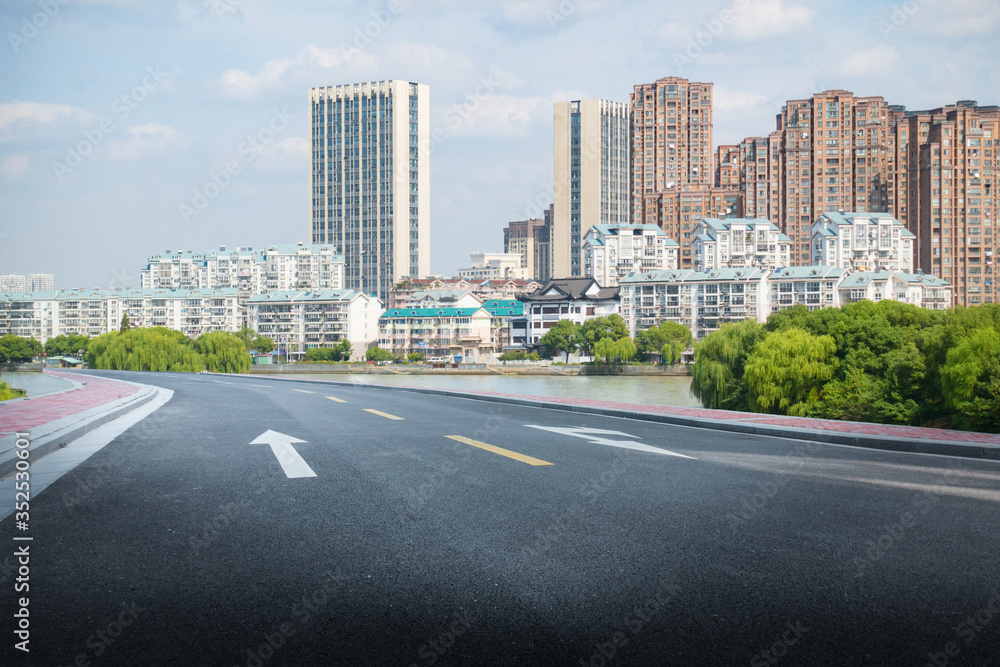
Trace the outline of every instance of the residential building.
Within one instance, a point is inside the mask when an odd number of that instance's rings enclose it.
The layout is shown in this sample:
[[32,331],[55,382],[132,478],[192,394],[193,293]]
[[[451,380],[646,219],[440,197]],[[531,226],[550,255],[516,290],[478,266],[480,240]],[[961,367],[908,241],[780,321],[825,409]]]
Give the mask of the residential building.
[[722,324],[750,319],[763,321],[765,317],[767,292],[766,271],[758,268],[720,268],[704,272],[687,270],[665,271],[631,275],[621,280],[621,311],[632,335],[668,320],[687,326],[698,341],[718,329]]
[[8,330],[0,332],[26,337],[33,337],[43,343],[50,338],[64,334],[96,336],[120,329],[121,318],[127,314],[133,327],[165,327],[179,331],[192,338],[211,332],[236,332],[243,326],[243,314],[236,289],[210,289],[171,290],[141,289],[113,290],[70,290],[10,293],[0,294],[0,307],[7,310],[6,316],[0,316],[0,322],[7,321]]
[[771,270],[789,265],[789,238],[767,219],[747,218],[730,218],[724,219],[706,218],[698,223],[692,245],[695,271],[705,271],[720,268],[754,267]]
[[471,254],[471,260],[472,268],[458,269],[458,277],[468,280],[480,282],[486,280],[498,280],[511,279],[524,280],[530,277],[530,272],[522,266],[522,256],[518,253],[490,253],[480,252]]
[[846,277],[838,286],[840,306],[866,299],[875,302],[883,300],[894,300],[933,310],[945,310],[950,308],[953,300],[953,287],[941,278],[920,273],[912,274],[897,270],[877,271],[871,272],[855,272]]
[[679,244],[667,236],[660,227],[653,225],[622,224],[618,225],[597,225],[589,229],[584,238],[584,261],[586,277],[592,277],[603,287],[616,287],[620,278],[631,273],[670,269],[676,269],[678,265]]
[[740,188],[741,180],[740,175],[742,164],[739,145],[720,145],[716,148],[715,157],[715,175],[714,186],[735,190]]
[[545,267],[549,260],[548,255],[550,247],[548,240],[550,230],[545,218],[534,218],[526,220],[510,222],[504,229],[504,253],[520,255],[520,266],[527,271],[527,277],[539,280],[548,280],[548,276],[540,275],[546,273]]
[[595,99],[556,103],[554,109],[554,198],[552,223],[549,239],[551,246],[551,275],[558,277],[578,277],[583,275],[582,252],[582,235],[593,225],[625,223],[629,221],[629,199],[630,159],[629,154],[630,108],[628,104]]
[[390,294],[395,298],[388,309],[413,308],[423,309],[442,308],[477,308],[483,306],[483,300],[478,297],[469,289],[463,290],[433,290],[402,293],[394,291]]
[[998,194],[1000,161],[1000,106],[978,106],[975,101],[968,100],[929,111],[907,112],[899,140],[905,140],[908,152],[906,196],[899,199],[906,202],[908,218],[906,223],[917,238],[917,266],[926,273],[946,279],[954,289],[954,305],[970,306],[1000,301],[1000,291],[996,282],[995,255],[1000,246],[1000,198]]
[[667,236],[680,243],[679,268],[693,268],[693,241],[699,221],[705,218],[718,218],[743,217],[743,206],[744,196],[742,192],[722,187],[700,187],[684,189],[675,188],[651,195],[645,195],[647,216],[645,224],[656,225],[663,229]]
[[54,290],[52,274],[36,274],[24,275],[10,274],[8,275],[0,275],[0,292],[19,292],[50,291]]
[[275,341],[277,352],[293,360],[303,360],[308,349],[337,346],[345,338],[352,344],[351,360],[363,360],[369,346],[378,339],[378,321],[384,307],[378,298],[353,290],[314,290],[310,291],[276,291],[252,296],[247,304],[248,318],[252,330]]
[[411,353],[423,353],[429,359],[444,359],[466,363],[486,363],[491,361],[496,344],[493,338],[493,326],[491,314],[482,307],[467,308],[399,308],[386,310],[379,320],[379,346],[390,351],[397,357],[404,357]]
[[330,245],[308,244],[300,243],[296,245],[271,245],[257,251],[250,247],[240,247],[228,253],[223,245],[217,251],[198,253],[191,251],[157,253],[148,258],[146,267],[140,271],[140,283],[144,289],[217,289],[232,288],[238,291],[241,303],[245,303],[250,296],[275,290],[322,289],[343,289],[344,275],[343,257],[334,254]]
[[834,266],[860,271],[871,271],[877,268],[884,270],[896,270],[913,273],[915,236],[898,220],[888,213],[828,212],[820,216],[813,225],[812,240],[812,264]]
[[431,151],[429,89],[427,85],[395,80],[311,88],[309,92],[311,141],[311,230],[313,243],[331,245],[335,254],[345,257],[345,288],[376,294],[385,299],[395,283],[405,278],[421,278],[430,272],[430,155]]
[[654,224],[655,212],[650,210],[657,202],[647,196],[674,189],[680,190],[706,188],[713,186],[712,149],[713,118],[712,109],[713,84],[700,83],[677,77],[664,77],[653,83],[635,85],[631,98],[632,115],[631,120],[631,192],[632,222]]
[[520,294],[532,293],[543,285],[535,280],[487,280],[479,283],[460,278],[427,278],[429,279],[408,280],[397,284],[389,296],[388,310],[412,303],[414,296],[429,292],[454,293],[470,292],[483,302],[490,300],[514,300]]
[[511,332],[514,338],[524,340],[526,346],[536,345],[541,337],[561,320],[568,320],[580,325],[588,319],[619,313],[618,287],[601,287],[594,278],[569,278],[565,279],[553,279],[535,293],[519,295],[517,299],[524,303],[524,319],[514,323],[518,326]]
[[31,274],[26,277],[26,287],[27,291],[49,291],[54,290],[54,282],[52,274]]
[[837,307],[842,305],[839,289],[850,271],[846,268],[829,265],[814,266],[786,267],[775,271],[768,276],[767,308],[762,311],[764,318],[771,313],[804,304],[809,310],[825,307]]
[[27,291],[27,285],[26,276],[14,274],[7,275],[0,275],[0,292],[22,292]]
[[804,99],[788,101],[777,118],[777,132],[771,135],[771,150],[776,151],[780,160],[780,183],[775,183],[782,200],[777,211],[768,211],[791,240],[791,265],[808,265],[811,261],[811,223],[823,212],[836,210],[878,212],[892,212],[895,208],[890,169],[897,154],[895,123],[899,113],[880,97],[857,97],[847,90],[828,90]]

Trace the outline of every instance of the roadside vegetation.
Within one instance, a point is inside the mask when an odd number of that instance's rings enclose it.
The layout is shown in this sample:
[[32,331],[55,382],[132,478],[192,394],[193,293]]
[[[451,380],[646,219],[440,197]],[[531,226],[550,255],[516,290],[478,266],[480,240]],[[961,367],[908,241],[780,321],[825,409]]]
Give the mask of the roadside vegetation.
[[692,390],[705,407],[775,414],[906,425],[925,426],[1000,433],[1000,303],[937,312],[894,301],[863,301],[840,308],[809,310],[801,305],[772,315],[764,325],[751,321],[727,324],[695,346]]

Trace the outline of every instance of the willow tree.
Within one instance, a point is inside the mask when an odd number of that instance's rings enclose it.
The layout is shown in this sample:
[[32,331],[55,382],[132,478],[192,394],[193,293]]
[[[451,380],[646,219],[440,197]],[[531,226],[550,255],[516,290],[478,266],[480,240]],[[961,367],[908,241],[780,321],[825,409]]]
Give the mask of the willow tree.
[[833,376],[836,369],[836,343],[831,336],[815,336],[802,329],[793,328],[769,334],[747,358],[744,375],[748,391],[748,404],[752,411],[805,417],[811,406],[818,401],[821,389]]
[[709,335],[694,347],[694,364],[692,368],[692,392],[706,408],[737,410],[748,410],[747,390],[743,377],[746,359],[768,332],[756,320],[746,320],[741,322],[723,324],[719,330]]
[[605,337],[595,343],[593,347],[593,353],[596,358],[603,358],[606,363],[628,363],[635,357],[637,349],[635,343],[629,338],[614,339],[609,337]]
[[192,346],[191,342],[180,332],[161,327],[132,329],[125,333],[115,332],[95,338],[88,347],[88,360],[93,368],[117,370],[195,372],[205,369],[204,359]]
[[223,332],[205,333],[196,340],[194,347],[203,356],[206,367],[210,372],[231,373],[246,373],[252,365],[252,359],[243,341],[235,335]]
[[953,421],[962,428],[986,432],[1000,432],[1000,335],[991,325],[973,332],[947,353],[947,361],[940,370],[945,403],[955,411]]

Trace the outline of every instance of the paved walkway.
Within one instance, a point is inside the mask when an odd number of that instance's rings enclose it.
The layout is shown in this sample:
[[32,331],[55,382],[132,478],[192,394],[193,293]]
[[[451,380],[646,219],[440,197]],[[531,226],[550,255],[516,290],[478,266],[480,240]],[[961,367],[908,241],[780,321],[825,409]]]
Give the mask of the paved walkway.
[[47,374],[80,383],[84,387],[51,395],[24,399],[11,402],[0,402],[0,438],[21,431],[25,431],[111,402],[138,392],[140,387],[129,383],[103,378],[51,371],[43,371]]

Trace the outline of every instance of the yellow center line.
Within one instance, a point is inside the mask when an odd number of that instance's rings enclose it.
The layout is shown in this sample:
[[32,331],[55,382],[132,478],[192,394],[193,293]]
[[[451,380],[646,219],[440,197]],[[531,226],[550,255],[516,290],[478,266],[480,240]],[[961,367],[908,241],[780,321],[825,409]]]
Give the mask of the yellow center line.
[[335,397],[327,396],[328,399],[339,403],[346,403],[347,401],[340,399]]
[[314,392],[303,390],[295,389],[294,391],[302,393],[312,394]]
[[364,409],[365,411],[388,419],[393,420],[405,420],[403,418],[372,409]]
[[535,466],[545,466],[554,464],[529,456],[474,440],[461,436],[446,436],[447,438],[482,449]]

